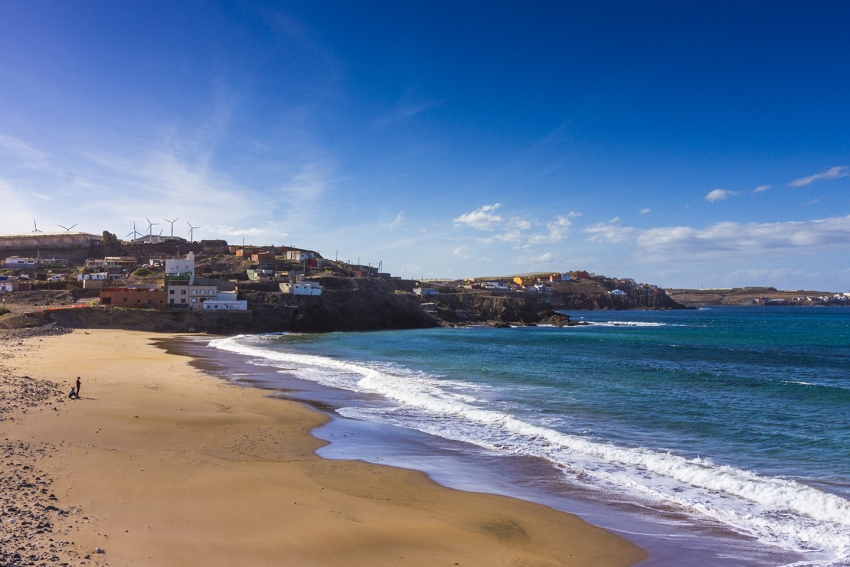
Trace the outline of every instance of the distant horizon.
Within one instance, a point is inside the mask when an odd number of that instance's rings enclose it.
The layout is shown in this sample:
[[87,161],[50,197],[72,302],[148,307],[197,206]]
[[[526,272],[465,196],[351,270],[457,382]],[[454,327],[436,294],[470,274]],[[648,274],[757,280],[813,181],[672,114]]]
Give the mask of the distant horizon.
[[814,6],[787,2],[684,4],[583,3],[497,4],[478,2],[413,5],[374,1],[354,5],[306,2],[116,4],[99,0],[86,4],[6,3],[0,25],[0,198],[5,212],[0,231],[17,233],[59,225],[89,232],[105,218],[116,237],[147,228],[146,216],[168,235],[173,218],[175,236],[211,239],[298,242],[306,249],[333,251],[406,277],[545,271],[569,265],[682,289],[695,280],[712,287],[771,286],[787,289],[850,289],[850,107],[850,76],[840,71],[850,66],[849,4],[830,0]]

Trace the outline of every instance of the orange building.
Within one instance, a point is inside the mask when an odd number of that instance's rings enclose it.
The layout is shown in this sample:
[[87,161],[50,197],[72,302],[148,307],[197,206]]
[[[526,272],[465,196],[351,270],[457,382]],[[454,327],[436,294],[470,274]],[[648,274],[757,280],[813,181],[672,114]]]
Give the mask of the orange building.
[[155,309],[166,310],[166,295],[165,291],[157,288],[103,288],[100,293],[100,301],[102,305],[110,305],[118,307]]

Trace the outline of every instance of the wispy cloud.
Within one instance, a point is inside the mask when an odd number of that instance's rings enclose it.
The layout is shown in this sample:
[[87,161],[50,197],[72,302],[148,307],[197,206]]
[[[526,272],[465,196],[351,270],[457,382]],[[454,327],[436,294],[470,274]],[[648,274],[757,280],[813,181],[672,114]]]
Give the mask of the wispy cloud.
[[789,186],[796,187],[807,186],[814,182],[824,180],[831,180],[850,176],[850,168],[843,166],[838,166],[821,173],[797,179],[789,183]]
[[[219,226],[210,230],[221,236],[262,236],[269,235],[270,231],[268,229],[252,228],[238,228],[230,226]],[[287,234],[276,231],[274,231],[274,235],[281,237],[287,236]]]
[[792,275],[798,277],[807,275],[803,270],[793,270],[789,268],[776,268],[774,269],[741,269],[730,272],[725,278],[726,282],[731,282],[737,285],[745,284],[746,285],[772,285],[774,281]]
[[649,213],[651,209],[648,208],[644,208],[639,211],[639,214],[641,214],[641,215]]
[[740,195],[740,192],[733,191],[724,189],[714,189],[705,196],[705,200],[710,202],[714,202],[727,199],[732,196]]
[[33,191],[32,194],[34,196],[40,199],[45,200],[51,200],[51,198],[45,195]]
[[403,122],[422,114],[435,107],[443,104],[444,100],[422,100],[413,89],[402,97],[396,104],[394,109],[390,112],[372,121],[371,126],[374,128],[379,128]]
[[0,134],[0,152],[12,155],[16,157],[24,159],[30,162],[40,162],[44,160],[45,156],[44,152],[37,149],[22,140],[11,136]]
[[557,262],[561,261],[560,260],[559,256],[551,252],[547,252],[538,256],[525,259],[524,257],[523,261],[527,261],[533,264],[539,264],[543,263],[547,264]]
[[453,220],[456,226],[464,226],[480,230],[492,231],[502,222],[503,218],[494,212],[502,206],[499,202],[495,204],[483,206],[469,213],[463,214]]
[[600,242],[619,243],[628,241],[637,230],[631,227],[625,227],[621,226],[619,217],[615,217],[611,221],[599,223],[595,225],[585,228],[582,232],[589,235],[588,240],[595,242]]
[[400,226],[404,219],[404,212],[403,210],[398,213],[393,221],[386,225],[385,225],[388,229],[393,230],[399,226]]
[[[536,245],[557,243],[567,238],[572,222],[564,215],[558,215],[545,222],[539,220],[520,217],[513,217],[503,224],[505,231],[477,240],[481,243],[488,244],[499,242],[510,243],[515,250],[521,248],[527,250]],[[546,232],[529,232],[535,227],[545,227]]]
[[763,192],[771,188],[773,186],[769,185],[761,185],[752,190],[752,193],[758,193]]
[[548,233],[542,234],[535,234],[530,236],[527,241],[527,245],[533,245],[549,243],[557,243],[567,238],[572,223],[564,215],[558,215],[545,224]]
[[705,261],[731,261],[789,254],[806,254],[824,251],[850,248],[850,216],[816,220],[769,223],[750,223],[722,222],[700,229],[684,226],[643,229],[620,226],[618,219],[590,227],[583,231],[592,242],[633,243],[648,260]]
[[469,246],[464,245],[463,246],[457,247],[452,250],[452,253],[457,257],[461,259],[468,260],[473,258],[473,257],[469,250]]

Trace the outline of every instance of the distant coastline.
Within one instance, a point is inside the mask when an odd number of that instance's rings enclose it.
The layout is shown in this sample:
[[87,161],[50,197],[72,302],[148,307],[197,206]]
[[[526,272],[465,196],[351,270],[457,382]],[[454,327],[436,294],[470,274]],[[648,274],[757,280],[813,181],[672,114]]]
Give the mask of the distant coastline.
[[668,289],[667,294],[677,302],[690,307],[719,305],[736,306],[826,306],[835,307],[850,306],[850,293],[841,293],[810,290],[778,290],[773,287],[742,287],[738,288],[680,289]]

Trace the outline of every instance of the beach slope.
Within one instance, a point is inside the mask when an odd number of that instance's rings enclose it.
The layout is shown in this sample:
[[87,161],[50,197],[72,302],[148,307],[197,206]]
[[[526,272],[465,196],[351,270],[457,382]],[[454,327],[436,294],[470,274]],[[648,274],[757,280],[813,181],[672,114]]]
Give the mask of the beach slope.
[[30,539],[39,545],[68,540],[87,564],[131,565],[313,565],[368,566],[385,565],[626,566],[645,558],[645,552],[622,538],[547,507],[505,497],[457,491],[437,485],[422,473],[359,462],[324,460],[314,454],[323,443],[309,433],[328,418],[298,403],[269,397],[269,391],[236,386],[192,368],[187,358],[168,353],[154,345],[164,335],[114,330],[89,330],[54,336],[5,340],[1,345],[4,380],[12,376],[56,382],[67,392],[76,376],[82,376],[81,400],[61,400],[56,394],[28,407],[12,407],[0,425],[0,432],[6,443],[40,449],[30,456],[55,499],[50,501],[66,514]]

